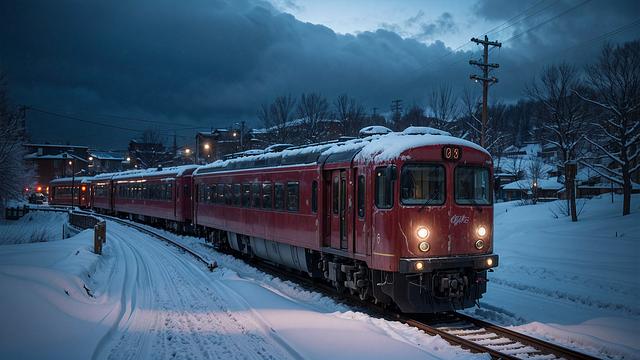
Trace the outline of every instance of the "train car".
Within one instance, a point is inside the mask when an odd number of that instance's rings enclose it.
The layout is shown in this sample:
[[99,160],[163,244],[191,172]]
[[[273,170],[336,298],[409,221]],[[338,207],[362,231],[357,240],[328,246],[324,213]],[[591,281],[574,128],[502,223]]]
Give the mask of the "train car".
[[431,313],[471,307],[486,293],[487,272],[498,265],[498,256],[493,253],[492,160],[487,151],[475,144],[429,128],[410,128],[403,132],[287,149],[283,151],[216,162],[201,167],[194,172],[194,219],[197,229],[216,245],[268,260],[328,281],[337,288],[385,304],[393,304],[407,313]]
[[114,204],[115,196],[114,198],[113,176],[119,173],[105,173],[94,176],[91,182],[91,206],[95,212],[106,214],[112,214],[114,211]]
[[126,216],[134,220],[138,220],[166,227],[181,232],[192,223],[191,184],[191,176],[197,165],[186,165],[174,167],[127,171],[119,173],[114,173],[110,176],[104,175],[96,181],[96,193],[98,184],[104,185],[105,190],[110,188],[110,192],[102,193],[94,199],[94,206],[120,216]]
[[91,200],[90,187],[91,177],[66,177],[52,180],[49,185],[49,204],[54,205],[60,205],[77,206],[81,208],[87,208],[91,207]]

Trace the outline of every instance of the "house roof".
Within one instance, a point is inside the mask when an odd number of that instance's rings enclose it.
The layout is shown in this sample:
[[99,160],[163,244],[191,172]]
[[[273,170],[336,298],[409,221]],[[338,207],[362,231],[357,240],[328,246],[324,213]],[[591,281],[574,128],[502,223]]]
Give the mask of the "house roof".
[[[541,179],[537,180],[536,184],[538,189],[543,190],[553,190],[557,191],[564,188],[564,184],[558,182],[556,177],[551,179]],[[530,190],[533,186],[533,181],[530,179],[526,179],[524,180],[520,180],[506,184],[501,188],[504,190]]]

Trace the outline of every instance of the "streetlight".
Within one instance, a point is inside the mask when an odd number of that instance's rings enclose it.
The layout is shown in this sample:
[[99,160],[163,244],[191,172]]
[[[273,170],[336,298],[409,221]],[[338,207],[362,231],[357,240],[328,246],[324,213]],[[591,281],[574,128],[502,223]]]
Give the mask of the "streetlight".
[[72,181],[71,185],[72,189],[72,193],[71,206],[73,210],[74,205],[75,187],[75,167],[75,163],[73,160],[69,160],[68,164],[72,166]]

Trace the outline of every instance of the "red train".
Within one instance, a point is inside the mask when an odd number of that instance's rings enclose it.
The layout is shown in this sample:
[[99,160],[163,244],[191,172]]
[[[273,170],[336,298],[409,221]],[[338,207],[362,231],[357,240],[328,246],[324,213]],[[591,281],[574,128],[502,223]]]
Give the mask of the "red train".
[[92,205],[95,210],[167,226],[180,231],[195,232],[218,246],[261,258],[330,282],[337,288],[385,304],[394,304],[404,312],[429,313],[472,307],[486,290],[487,271],[498,265],[498,256],[493,253],[492,161],[488,153],[476,144],[429,129],[432,134],[394,133],[340,142],[334,142],[287,149],[281,151],[220,161],[200,167],[188,166],[98,175],[92,179]]
[[88,208],[91,206],[90,185],[90,177],[68,177],[52,180],[49,185],[49,204],[54,205],[70,205],[77,206],[81,208]]

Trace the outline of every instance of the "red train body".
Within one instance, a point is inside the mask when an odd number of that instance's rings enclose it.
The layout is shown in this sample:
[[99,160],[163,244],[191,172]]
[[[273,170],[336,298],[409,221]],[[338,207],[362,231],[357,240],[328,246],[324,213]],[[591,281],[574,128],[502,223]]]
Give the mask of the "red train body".
[[191,224],[192,216],[191,174],[198,166],[192,165],[176,167],[126,171],[126,172],[98,175],[92,178],[93,207],[97,212],[112,213],[128,217],[132,219],[162,224],[173,229],[182,231],[185,224]]
[[200,168],[193,174],[197,197],[194,203],[194,223],[213,242],[250,255],[267,259],[330,281],[335,286],[384,303],[395,303],[404,312],[437,312],[473,306],[486,290],[486,271],[498,264],[498,257],[492,253],[492,161],[487,152],[473,143],[442,135],[391,134],[383,136],[285,150],[281,152],[218,162]]
[[409,131],[346,141],[320,144],[217,162],[200,167],[188,166],[98,175],[91,180],[92,206],[97,211],[163,225],[180,231],[195,232],[218,246],[265,259],[328,281],[340,290],[347,290],[365,299],[396,305],[404,312],[439,312],[473,306],[486,290],[487,272],[498,264],[498,256],[493,253],[492,160],[486,151],[475,144],[428,129],[432,134],[413,134]]
[[89,208],[91,204],[90,181],[90,177],[77,177],[73,178],[69,177],[67,178],[60,178],[51,181],[49,187],[49,204],[54,205],[58,205],[77,206],[81,208]]

